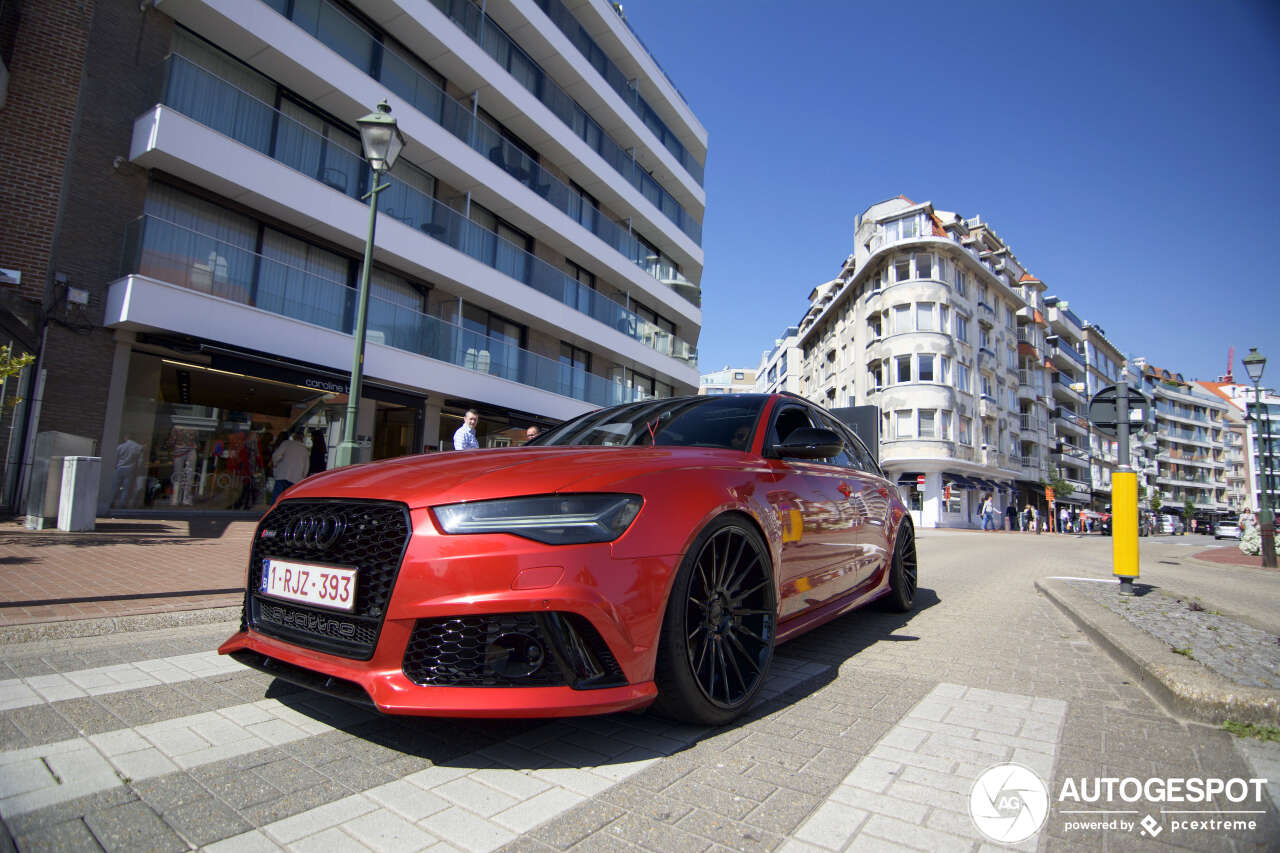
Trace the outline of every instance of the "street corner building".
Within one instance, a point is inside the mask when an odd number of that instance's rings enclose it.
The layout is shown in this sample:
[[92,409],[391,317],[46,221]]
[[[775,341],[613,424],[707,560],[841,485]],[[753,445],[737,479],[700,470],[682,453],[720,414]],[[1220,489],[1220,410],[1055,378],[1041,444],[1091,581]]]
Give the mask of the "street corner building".
[[[888,477],[897,483],[918,527],[980,527],[983,496],[990,493],[1003,522],[1007,509],[1036,505],[1043,520],[1050,505],[1080,510],[1109,507],[1111,474],[1119,465],[1116,442],[1090,428],[1087,415],[1089,397],[1126,374],[1125,358],[1100,327],[1083,321],[1022,264],[989,223],[976,216],[968,218],[899,196],[870,206],[855,222],[855,252],[847,257],[837,277],[812,289],[807,314],[766,357],[766,361],[796,353],[797,370],[777,376],[770,360],[770,382],[795,382],[801,394],[831,409],[868,405],[878,408],[880,461]],[[1144,476],[1153,471],[1141,444],[1133,457]],[[1048,483],[1058,484],[1057,494],[1047,494]]]
[[597,407],[696,391],[707,132],[615,6],[605,2],[433,0],[422,4],[332,0],[91,0],[85,3],[6,6],[3,153],[5,222],[0,231],[0,340],[38,360],[5,388],[25,401],[4,411],[5,501],[23,507],[53,455],[100,456],[98,512],[263,510],[271,501],[271,452],[285,434],[301,433],[311,474],[329,468],[344,431],[371,185],[355,122],[385,98],[406,142],[378,195],[363,375],[354,435],[372,459],[448,449],[467,409],[477,409],[482,448],[522,443],[528,426],[548,427]]

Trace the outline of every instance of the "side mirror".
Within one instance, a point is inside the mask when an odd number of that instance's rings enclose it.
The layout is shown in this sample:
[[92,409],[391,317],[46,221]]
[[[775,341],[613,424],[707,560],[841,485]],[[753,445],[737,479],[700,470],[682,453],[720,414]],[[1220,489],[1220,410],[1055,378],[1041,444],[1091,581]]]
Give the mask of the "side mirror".
[[807,427],[794,429],[784,441],[771,447],[775,455],[782,458],[823,459],[838,455],[843,448],[843,442],[838,434],[828,429]]

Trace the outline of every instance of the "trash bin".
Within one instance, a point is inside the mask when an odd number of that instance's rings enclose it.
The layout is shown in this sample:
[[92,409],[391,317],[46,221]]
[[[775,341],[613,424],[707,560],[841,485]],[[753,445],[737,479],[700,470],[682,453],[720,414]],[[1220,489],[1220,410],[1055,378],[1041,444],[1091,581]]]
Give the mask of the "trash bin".
[[57,526],[59,530],[76,532],[93,530],[96,523],[98,490],[101,473],[101,458],[88,456],[65,456],[63,460],[60,497],[57,512]]

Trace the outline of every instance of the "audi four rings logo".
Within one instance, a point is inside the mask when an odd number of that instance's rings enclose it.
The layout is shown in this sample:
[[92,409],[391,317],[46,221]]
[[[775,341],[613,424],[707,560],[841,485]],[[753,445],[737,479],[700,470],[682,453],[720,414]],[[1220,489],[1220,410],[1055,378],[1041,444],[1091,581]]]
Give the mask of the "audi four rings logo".
[[294,547],[315,550],[324,550],[331,546],[341,537],[346,527],[346,516],[340,512],[325,512],[302,515],[289,522],[282,532],[281,540]]

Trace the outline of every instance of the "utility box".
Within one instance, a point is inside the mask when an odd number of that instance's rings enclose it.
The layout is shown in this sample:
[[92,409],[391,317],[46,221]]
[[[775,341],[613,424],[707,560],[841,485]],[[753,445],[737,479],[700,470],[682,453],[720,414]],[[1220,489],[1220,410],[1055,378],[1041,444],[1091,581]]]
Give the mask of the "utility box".
[[60,497],[57,513],[57,525],[59,530],[75,532],[92,531],[95,527],[97,512],[97,497],[101,473],[101,458],[89,456],[66,456],[63,460],[60,488]]
[[61,481],[64,465],[64,458],[70,456],[94,456],[97,442],[90,438],[56,431],[38,432],[34,446],[33,460],[26,492],[26,528],[38,530],[50,528],[56,525],[61,494]]

